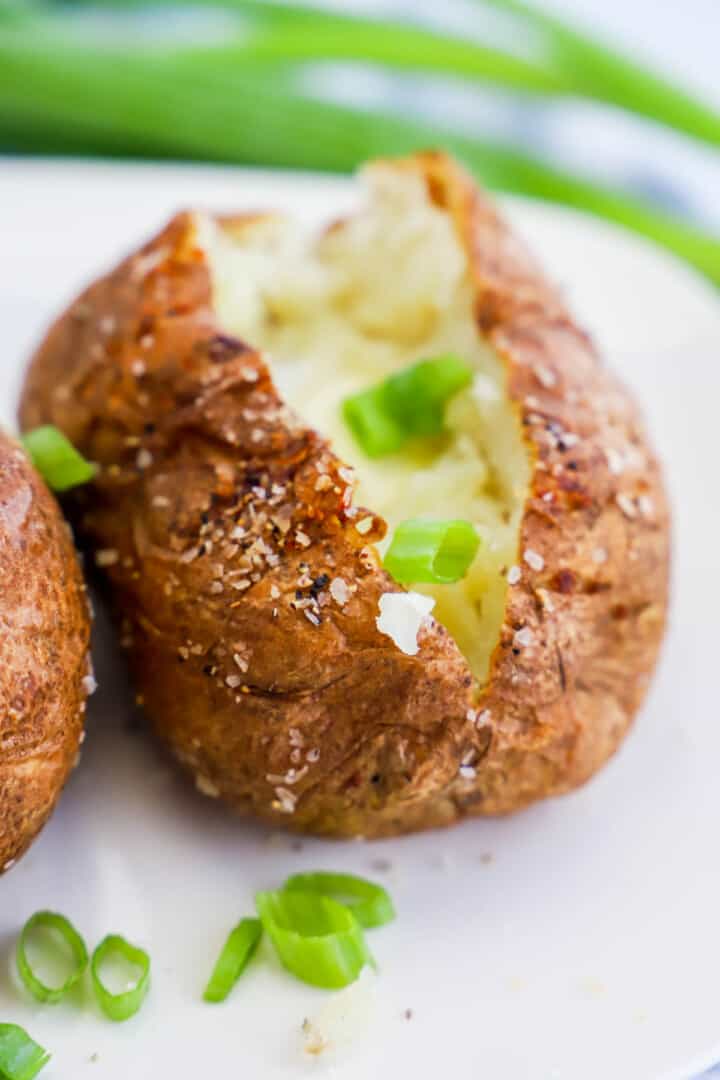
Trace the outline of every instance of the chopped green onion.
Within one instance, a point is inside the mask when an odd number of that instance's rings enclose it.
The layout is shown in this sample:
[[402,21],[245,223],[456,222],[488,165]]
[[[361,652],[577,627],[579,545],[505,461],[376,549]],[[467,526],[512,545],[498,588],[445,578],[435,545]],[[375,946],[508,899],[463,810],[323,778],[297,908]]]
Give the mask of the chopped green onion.
[[377,387],[346,398],[342,405],[343,415],[357,442],[368,456],[374,458],[393,453],[400,449],[406,440],[407,436],[404,430],[388,413],[382,387]]
[[449,400],[472,381],[472,368],[462,359],[452,354],[419,361],[370,389],[349,397],[343,403],[343,415],[357,441],[369,457],[377,457],[394,452],[409,438],[440,435],[444,429],[444,411]]
[[204,993],[203,997],[206,1002],[217,1003],[225,1000],[255,952],[262,934],[262,925],[259,919],[244,917],[230,933],[222,949]]
[[30,1037],[24,1029],[17,1025],[8,1023],[0,1023],[0,1079],[5,1080],[32,1080],[50,1060],[50,1054]]
[[[132,945],[119,935],[108,935],[102,940],[93,953],[90,967],[93,984],[99,1004],[107,1017],[115,1021],[125,1021],[138,1012],[149,989],[150,981],[150,958],[145,950]],[[101,966],[110,959],[119,959],[134,968],[138,968],[140,972],[135,982],[122,992],[114,993],[109,990],[103,981],[100,972]]]
[[444,429],[444,417],[445,407],[450,399],[472,382],[473,370],[469,364],[453,353],[423,360],[388,378],[384,384],[384,397],[390,414],[409,436],[432,436],[440,434]]
[[34,429],[23,436],[22,442],[35,468],[39,471],[50,488],[55,491],[62,491],[87,482],[95,475],[96,467],[85,459],[73,446],[61,431],[49,424]]
[[384,568],[400,583],[448,584],[459,580],[465,576],[477,552],[480,541],[475,529],[470,522],[463,520],[436,520],[417,518],[401,522],[396,528],[389,548],[384,559]]
[[319,871],[311,873],[298,873],[288,878],[283,888],[290,891],[315,892],[334,898],[349,908],[359,923],[365,928],[378,927],[394,919],[395,913],[391,898],[383,887],[360,877],[349,874]]
[[278,892],[263,892],[256,895],[256,905],[263,927],[270,937],[284,967],[302,980],[312,985],[327,988],[341,988],[353,982],[370,959],[361,926],[349,909],[326,896],[310,893],[283,890]]
[[[23,927],[17,942],[16,955],[18,972],[24,984],[37,1000],[46,1003],[57,1003],[78,981],[86,970],[88,962],[88,953],[82,938],[65,916],[48,911],[39,911],[29,918]],[[48,930],[60,936],[72,955],[72,968],[60,986],[49,987],[37,976],[27,956],[27,949],[31,938],[38,929]]]

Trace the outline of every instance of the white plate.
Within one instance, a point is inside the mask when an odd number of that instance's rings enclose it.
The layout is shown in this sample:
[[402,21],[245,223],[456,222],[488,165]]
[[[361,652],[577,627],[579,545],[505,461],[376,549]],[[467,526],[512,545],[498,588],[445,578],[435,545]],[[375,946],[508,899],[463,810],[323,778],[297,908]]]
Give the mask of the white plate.
[[[92,943],[114,929],[149,947],[154,963],[153,989],[142,1014],[123,1026],[103,1021],[90,999],[47,1008],[28,1002],[9,976],[0,980],[0,1019],[23,1023],[55,1055],[42,1080],[247,1077],[253,1080],[330,1074],[338,1080],[409,1076],[496,1080],[667,1080],[688,1077],[720,1057],[719,926],[720,727],[715,679],[720,643],[718,440],[720,397],[720,307],[715,293],[687,269],[619,230],[549,206],[511,201],[510,215],[567,290],[572,305],[641,396],[668,469],[675,505],[675,602],[665,654],[649,703],[618,757],[586,789],[507,820],[469,822],[453,830],[374,844],[304,841],[301,850],[253,825],[234,820],[180,780],[134,723],[129,690],[106,631],[96,636],[100,692],[92,699],[85,755],[52,822],[24,860],[0,882],[0,945],[9,958],[18,927],[31,912],[45,906],[68,913]],[[0,235],[4,251],[0,295],[2,414],[10,424],[22,365],[48,319],[87,279],[129,249],[179,205],[288,206],[312,217],[346,207],[352,189],[344,181],[224,169],[2,161],[0,168]],[[210,1007],[199,1000],[205,977],[228,928],[251,909],[254,891],[278,885],[289,871],[321,867],[349,870],[385,879],[398,905],[397,923],[371,934],[380,974],[350,998],[349,1017],[335,1050],[311,1062],[301,1055],[300,1024],[323,1008],[329,996],[291,980],[269,955],[250,970],[226,1005]]]

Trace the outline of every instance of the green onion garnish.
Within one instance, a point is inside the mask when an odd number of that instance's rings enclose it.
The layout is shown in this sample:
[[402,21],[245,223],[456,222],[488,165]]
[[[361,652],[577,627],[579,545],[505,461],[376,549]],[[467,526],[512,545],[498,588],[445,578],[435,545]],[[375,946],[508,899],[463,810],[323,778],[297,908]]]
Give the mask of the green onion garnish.
[[[132,945],[119,935],[108,935],[102,940],[93,953],[90,968],[94,988],[99,1004],[107,1017],[115,1021],[125,1021],[138,1012],[149,989],[150,981],[150,958],[145,950]],[[104,983],[100,971],[102,965],[108,961],[119,959],[132,968],[140,969],[134,984],[129,985],[128,989],[118,993],[111,992]]]
[[344,399],[342,406],[343,416],[355,439],[369,457],[374,458],[381,457],[395,452],[401,448],[407,437],[405,432],[389,413],[387,409],[382,387],[376,387]]
[[282,963],[286,969],[303,981],[324,988],[341,988],[353,982],[370,959],[361,926],[349,909],[326,896],[290,890],[276,892],[262,892],[256,895],[256,905],[263,927],[271,939]]
[[[88,962],[88,953],[82,938],[65,916],[48,911],[39,911],[29,918],[23,927],[17,942],[16,955],[18,972],[24,984],[37,1000],[46,1003],[57,1003],[76,984],[86,970]],[[61,985],[52,987],[46,985],[36,974],[27,956],[27,950],[30,940],[38,929],[48,930],[60,937],[71,953],[72,959],[72,967]]]
[[435,520],[418,518],[405,520],[397,526],[384,559],[384,568],[401,584],[423,583],[432,584],[448,584],[462,579],[467,572],[477,552],[480,541],[473,524],[465,520]]
[[298,873],[288,878],[283,889],[311,893],[315,892],[335,899],[347,906],[361,925],[366,928],[378,927],[394,919],[395,911],[391,898],[384,887],[352,874],[319,871],[311,873]]
[[440,435],[444,429],[444,411],[449,400],[472,381],[472,367],[453,353],[421,361],[390,377],[377,386],[347,398],[343,403],[343,415],[356,440],[369,457],[377,457],[397,451],[408,438]]
[[3,1022],[0,1026],[0,1077],[4,1080],[32,1080],[50,1060],[50,1054],[30,1037],[24,1029],[17,1025]]
[[262,934],[262,925],[259,919],[251,918],[243,918],[229,935],[218,958],[202,998],[207,1002],[216,1003],[225,1000],[255,952]]
[[73,446],[61,431],[50,424],[33,429],[22,437],[22,442],[33,464],[43,477],[50,488],[55,491],[62,491],[87,482],[95,475],[96,467],[85,459]]
[[444,417],[445,407],[450,399],[472,382],[473,370],[469,364],[453,353],[423,360],[388,378],[383,385],[385,402],[389,412],[409,436],[432,436],[441,434],[444,429]]

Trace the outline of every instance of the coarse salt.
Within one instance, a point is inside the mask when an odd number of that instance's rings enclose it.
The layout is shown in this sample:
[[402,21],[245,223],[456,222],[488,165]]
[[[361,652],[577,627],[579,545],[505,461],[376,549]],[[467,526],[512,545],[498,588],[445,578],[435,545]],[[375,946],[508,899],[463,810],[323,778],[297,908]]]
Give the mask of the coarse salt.
[[637,517],[637,509],[635,504],[631,497],[623,493],[618,493],[616,496],[616,503],[625,516],[631,519]]
[[518,647],[530,647],[534,642],[534,636],[532,630],[528,627],[524,627],[514,633],[513,644]]
[[532,549],[526,549],[523,555],[524,560],[530,568],[538,572],[539,572],[543,569],[545,564],[542,556],[537,552]]
[[617,450],[613,448],[605,448],[605,454],[610,472],[614,475],[621,475],[625,468],[625,463],[623,455]]
[[341,577],[336,577],[331,582],[329,588],[329,592],[334,601],[341,607],[347,603],[350,595],[350,591],[346,582]]
[[116,564],[119,559],[119,554],[117,550],[113,549],[100,549],[95,552],[95,562],[98,567],[108,567]]
[[208,797],[214,798],[218,798],[220,794],[218,787],[208,778],[199,773],[195,779],[195,785],[197,790]]
[[286,788],[282,787],[275,787],[276,801],[272,804],[275,809],[281,812],[290,814],[294,813],[296,801],[296,796]]
[[97,690],[98,684],[94,676],[91,662],[90,661],[88,673],[82,678],[82,685],[85,692],[89,696],[91,695]]
[[540,364],[536,364],[533,370],[538,380],[542,386],[548,389],[556,385],[556,375],[548,368]]

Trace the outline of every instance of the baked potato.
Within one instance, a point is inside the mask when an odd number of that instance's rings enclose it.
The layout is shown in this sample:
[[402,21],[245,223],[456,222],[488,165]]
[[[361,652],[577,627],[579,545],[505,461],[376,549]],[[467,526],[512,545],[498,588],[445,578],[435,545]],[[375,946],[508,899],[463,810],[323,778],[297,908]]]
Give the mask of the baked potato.
[[[448,824],[468,815],[505,813],[582,784],[617,748],[645,694],[663,632],[667,600],[669,521],[661,474],[634,404],[484,193],[446,155],[430,152],[367,168],[368,198],[356,214],[315,234],[277,215],[181,213],[154,239],[86,291],[52,328],[30,365],[20,411],[22,427],[52,422],[101,468],[96,481],[71,496],[67,509],[107,583],[138,692],[151,724],[204,793],[266,820],[318,834],[374,837]],[[419,359],[449,352],[463,356],[475,368],[474,382],[448,405],[445,433],[377,461],[363,456],[341,418],[342,399]],[[455,583],[403,589],[381,566],[387,527],[428,513],[471,521],[483,541],[467,575]]]
[[77,758],[82,735],[86,698],[93,685],[89,654],[90,620],[85,588],[71,536],[56,502],[18,444],[0,433],[0,569],[3,583],[0,598],[0,700],[3,708],[0,723],[0,874],[14,864],[46,822]]

